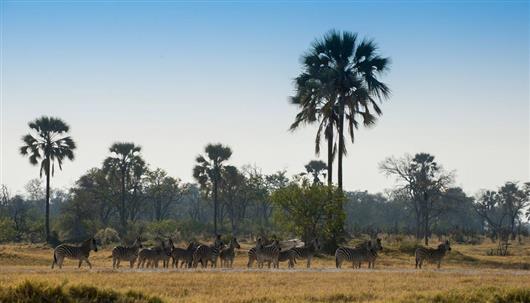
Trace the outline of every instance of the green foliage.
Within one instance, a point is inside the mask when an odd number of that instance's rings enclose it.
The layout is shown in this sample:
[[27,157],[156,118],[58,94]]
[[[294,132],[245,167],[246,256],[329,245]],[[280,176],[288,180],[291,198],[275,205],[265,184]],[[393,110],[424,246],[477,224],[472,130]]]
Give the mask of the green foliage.
[[5,218],[0,218],[0,242],[8,242],[15,241],[16,239],[17,233],[14,227],[14,223],[12,220]]
[[87,286],[83,285],[67,287],[63,285],[55,286],[42,283],[37,283],[29,281],[25,282],[15,287],[9,288],[0,288],[0,302],[38,303],[43,302],[50,302],[65,303],[76,302],[95,303],[99,302],[118,303],[162,303],[163,301],[157,297],[147,296],[139,292],[130,291],[126,293],[121,293],[111,290],[101,289],[91,286]]
[[147,225],[147,230],[149,234],[150,234],[152,238],[162,238],[173,237],[177,235],[178,225],[176,221],[174,220],[165,220],[161,221],[157,221],[151,222]]
[[343,227],[345,216],[342,206],[345,200],[344,194],[340,191],[334,188],[318,184],[310,185],[306,182],[299,183],[292,183],[285,188],[279,189],[272,193],[271,199],[275,206],[274,218],[285,230],[300,236],[307,241],[315,237],[322,237],[325,242],[329,242],[328,248],[331,252],[333,246],[341,242],[343,234]]

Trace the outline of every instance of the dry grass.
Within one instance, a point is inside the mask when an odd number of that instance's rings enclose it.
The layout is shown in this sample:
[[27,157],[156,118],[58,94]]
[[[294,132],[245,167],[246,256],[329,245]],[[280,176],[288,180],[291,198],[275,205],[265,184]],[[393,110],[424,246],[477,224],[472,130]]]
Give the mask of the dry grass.
[[[116,271],[111,270],[110,249],[104,249],[92,255],[93,270],[77,269],[76,261],[65,262],[64,270],[50,270],[52,251],[44,246],[16,245],[0,245],[0,286],[17,286],[26,281],[45,282],[51,285],[66,285],[70,286],[87,285],[110,289],[124,293],[131,290],[140,292],[149,296],[156,295],[169,302],[369,302],[427,302],[431,301],[446,302],[460,302],[467,298],[475,302],[489,299],[496,302],[512,302],[514,298],[523,298],[519,302],[527,302],[530,297],[530,270],[524,270],[530,263],[530,246],[529,241],[522,245],[512,245],[513,256],[505,257],[486,256],[486,251],[495,245],[490,243],[474,246],[457,244],[439,271],[432,265],[421,271],[413,270],[413,256],[400,252],[398,245],[388,244],[376,266],[376,270],[360,270],[344,269],[340,271],[335,270],[333,258],[319,258],[313,262],[313,269],[307,272],[302,261],[297,264],[298,271],[287,270],[284,263],[282,270],[246,270],[246,246],[238,253],[234,270],[171,270],[148,271],[123,269]],[[513,298],[506,301],[501,298]]]

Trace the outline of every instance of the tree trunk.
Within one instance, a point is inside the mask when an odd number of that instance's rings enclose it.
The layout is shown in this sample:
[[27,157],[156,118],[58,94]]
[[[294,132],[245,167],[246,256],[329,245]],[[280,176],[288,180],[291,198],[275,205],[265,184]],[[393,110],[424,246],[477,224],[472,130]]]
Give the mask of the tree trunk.
[[46,242],[50,244],[50,223],[49,225],[50,217],[50,174],[51,170],[50,169],[51,163],[49,159],[49,158],[45,161],[47,161],[46,182],[46,195],[45,216],[45,226]]
[[218,200],[217,192],[218,190],[218,182],[217,177],[214,181],[214,190],[213,194],[214,204],[214,234],[217,235],[217,222]]
[[125,205],[125,172],[122,168],[121,173],[122,176],[121,181],[121,199],[120,216],[121,224],[124,232],[126,228]]
[[331,118],[327,129],[328,149],[327,171],[328,175],[327,178],[328,182],[328,186],[332,187],[333,181],[332,177],[333,165],[333,125],[331,120]]
[[339,107],[339,131],[338,136],[339,136],[338,140],[339,142],[338,163],[338,187],[341,192],[342,192],[343,186],[343,166],[342,159],[343,161],[344,143],[344,138],[343,134],[344,128],[344,106],[341,101],[341,103]]

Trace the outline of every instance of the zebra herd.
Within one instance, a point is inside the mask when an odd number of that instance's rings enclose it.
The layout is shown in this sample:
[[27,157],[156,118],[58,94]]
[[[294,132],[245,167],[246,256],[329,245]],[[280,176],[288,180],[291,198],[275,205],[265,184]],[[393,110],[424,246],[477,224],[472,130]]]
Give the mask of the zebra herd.
[[[185,248],[175,247],[171,239],[166,242],[162,240],[159,246],[144,249],[139,236],[131,246],[118,246],[113,248],[111,257],[113,261],[113,269],[120,268],[120,261],[128,261],[131,269],[135,266],[139,268],[148,267],[157,268],[162,260],[162,268],[169,268],[170,260],[173,268],[183,267],[190,268],[197,268],[200,262],[202,268],[208,267],[208,262],[212,268],[217,267],[218,259],[222,260],[220,267],[232,268],[235,257],[235,250],[241,248],[235,236],[226,245],[218,234],[211,245],[192,242]],[[278,239],[269,244],[259,237],[255,246],[248,251],[248,260],[247,267],[252,268],[255,261],[258,268],[263,268],[265,263],[268,267],[279,268],[280,262],[287,262],[288,268],[293,268],[298,260],[307,260],[306,267],[310,268],[312,259],[321,248],[320,243],[316,238],[303,246],[284,249]],[[369,268],[374,268],[379,252],[383,250],[380,238],[373,240],[366,241],[355,247],[339,247],[335,253],[336,268],[340,269],[344,262],[351,263],[353,268],[361,268],[362,263],[366,262]],[[88,260],[90,252],[98,250],[95,238],[90,238],[78,246],[63,244],[56,247],[54,251],[52,269],[56,265],[61,269],[65,258],[79,260],[78,267],[81,267],[83,260],[92,269],[92,265]],[[416,268],[421,269],[424,261],[436,263],[439,269],[442,260],[451,249],[449,241],[445,241],[435,249],[422,247],[416,248],[415,255]]]

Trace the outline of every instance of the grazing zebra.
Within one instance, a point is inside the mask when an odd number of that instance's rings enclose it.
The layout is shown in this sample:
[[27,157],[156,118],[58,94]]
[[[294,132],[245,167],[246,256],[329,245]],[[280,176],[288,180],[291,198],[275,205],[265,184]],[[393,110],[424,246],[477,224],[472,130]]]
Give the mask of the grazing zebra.
[[113,264],[113,268],[119,268],[121,260],[128,261],[130,262],[130,268],[133,268],[134,264],[138,258],[139,250],[143,247],[139,236],[135,241],[132,246],[117,246],[113,248],[112,253]]
[[450,244],[448,240],[443,243],[439,244],[437,249],[421,247],[417,248],[415,252],[415,259],[416,263],[415,267],[422,269],[423,261],[426,260],[430,262],[436,262],[438,270],[441,266],[441,262],[446,253],[451,250]]
[[255,248],[257,262],[259,268],[262,268],[264,262],[268,262],[270,267],[271,262],[274,268],[279,268],[279,254],[281,250],[278,240],[273,241],[272,245],[266,245],[268,246],[263,245],[261,238],[259,238],[256,245],[256,250]]
[[221,266],[224,267],[232,268],[234,259],[235,259],[235,248],[240,249],[240,246],[235,237],[231,239],[231,240],[228,247],[221,250],[220,255],[221,262]]
[[304,247],[296,247],[291,249],[296,253],[296,258],[299,259],[307,259],[307,268],[311,268],[311,261],[315,253],[320,250],[320,245],[319,240],[315,238],[314,240],[309,243],[309,245],[305,245]]
[[79,269],[83,261],[84,261],[88,264],[89,268],[92,268],[91,264],[88,259],[91,250],[97,251],[98,250],[95,238],[91,238],[84,241],[80,246],[76,246],[64,244],[59,245],[54,249],[53,262],[51,268],[53,269],[56,263],[61,270],[64,258],[79,260],[78,267]]
[[219,256],[220,252],[224,245],[220,235],[217,236],[213,244],[209,246],[201,244],[196,249],[193,254],[193,266],[195,269],[200,261],[203,268],[207,268],[208,261],[210,261],[212,267],[217,267],[217,260]]
[[182,248],[174,247],[172,250],[172,267],[174,267],[178,268],[179,266],[179,261],[182,260],[181,265],[182,268],[185,264],[187,268],[191,267],[193,259],[193,254],[196,249],[199,245],[195,242],[190,242],[187,248],[186,249]]
[[362,257],[358,264],[358,268],[361,268],[361,264],[365,261],[368,262],[368,268],[374,268],[375,266],[375,260],[376,260],[378,256],[378,252],[383,250],[380,237],[375,240],[377,241],[367,241],[358,246],[366,248],[366,252],[364,256],[362,256]]
[[163,259],[171,255],[170,247],[166,247],[165,242],[161,240],[161,246],[156,247],[152,248],[144,248],[139,252],[137,268],[144,267],[144,265],[148,267],[153,267],[158,268],[158,264],[159,260]]
[[372,246],[372,241],[368,241],[363,245],[359,245],[361,246],[353,248],[345,247],[340,247],[336,250],[335,254],[336,264],[336,268],[341,268],[343,262],[348,261],[352,263],[353,268],[356,268],[362,261],[367,259],[366,256],[371,254]]

